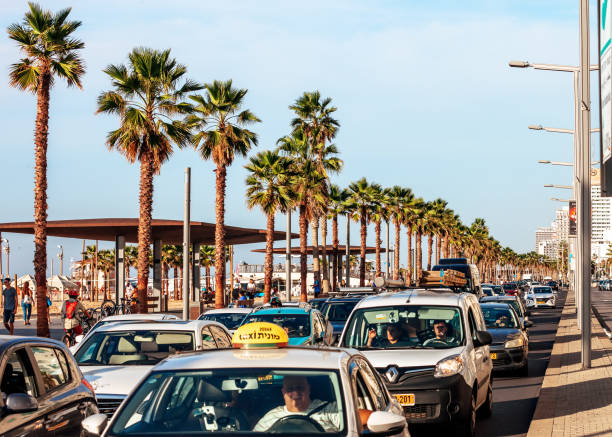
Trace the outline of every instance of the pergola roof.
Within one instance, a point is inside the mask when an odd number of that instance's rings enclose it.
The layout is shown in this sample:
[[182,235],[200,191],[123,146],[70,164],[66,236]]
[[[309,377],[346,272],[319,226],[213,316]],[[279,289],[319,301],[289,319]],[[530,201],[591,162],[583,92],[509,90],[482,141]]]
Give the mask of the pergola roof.
[[[360,254],[361,246],[350,246],[350,254]],[[273,248],[273,254],[286,254],[286,248],[276,248],[277,247]],[[300,255],[300,249],[299,245],[297,246],[291,246],[291,254],[296,255]],[[338,245],[338,253],[342,255],[346,253],[346,245]],[[376,252],[376,248],[372,246],[366,246],[366,254],[372,254]],[[313,246],[307,246],[306,250],[308,255],[313,255]],[[333,253],[333,245],[327,245],[326,250],[327,254]],[[255,249],[251,252],[265,253],[265,248],[263,249]],[[381,247],[380,252],[382,253],[386,252],[386,249]],[[322,246],[319,246],[319,255],[322,251]],[[391,248],[390,252],[394,251]]]
[[[116,236],[123,235],[126,242],[137,243],[138,227],[138,218],[103,218],[97,219],[61,220],[47,222],[47,236],[94,240],[115,241]],[[183,221],[174,220],[152,219],[152,240],[161,240],[164,244],[182,244],[183,238]],[[236,227],[225,225],[226,244],[242,244],[264,242],[266,238],[266,230]],[[195,221],[191,221],[191,241],[206,245],[214,245],[215,224]],[[34,222],[14,222],[12,223],[0,223],[0,232],[28,234],[34,234]],[[274,236],[275,241],[285,239],[286,235],[285,231],[275,231]],[[292,234],[292,238],[298,238],[299,234]]]

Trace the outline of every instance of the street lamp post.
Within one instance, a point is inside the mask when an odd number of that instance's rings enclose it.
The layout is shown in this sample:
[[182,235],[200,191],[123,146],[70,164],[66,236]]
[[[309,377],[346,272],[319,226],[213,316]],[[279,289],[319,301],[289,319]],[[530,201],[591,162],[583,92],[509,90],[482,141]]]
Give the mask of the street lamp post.
[[57,255],[60,262],[60,275],[63,276],[63,249],[62,245],[59,245],[57,246],[59,250],[58,255]]

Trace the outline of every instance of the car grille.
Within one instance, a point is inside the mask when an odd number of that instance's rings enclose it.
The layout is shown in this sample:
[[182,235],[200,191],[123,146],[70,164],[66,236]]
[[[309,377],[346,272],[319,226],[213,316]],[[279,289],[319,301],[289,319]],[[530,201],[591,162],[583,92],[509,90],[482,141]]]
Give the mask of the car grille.
[[437,407],[438,409],[438,404],[422,404],[418,405],[412,406],[407,406],[403,407],[405,415],[407,419],[427,419],[436,417],[438,414]]
[[100,413],[106,414],[110,419],[114,413],[118,408],[124,399],[125,397],[121,396],[107,397],[101,396],[96,398],[98,407]]
[[[404,383],[420,377],[429,377],[433,376],[434,371],[434,367],[401,367],[397,369],[399,374],[396,384]],[[386,372],[387,368],[378,368],[376,369],[383,378],[386,383],[389,383],[386,376]]]

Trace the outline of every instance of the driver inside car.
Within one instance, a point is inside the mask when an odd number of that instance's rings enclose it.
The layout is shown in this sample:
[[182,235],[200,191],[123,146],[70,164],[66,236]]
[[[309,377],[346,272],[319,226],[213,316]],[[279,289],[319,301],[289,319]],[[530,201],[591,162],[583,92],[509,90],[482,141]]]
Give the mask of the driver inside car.
[[280,420],[286,417],[293,416],[305,416],[319,425],[327,432],[338,432],[341,424],[341,418],[335,402],[325,402],[318,399],[311,400],[310,395],[310,385],[306,377],[297,375],[284,376],[281,392],[285,404],[274,408],[266,413],[257,423],[253,429],[256,432],[264,432],[271,428]]
[[432,343],[443,343],[448,345],[456,343],[456,339],[448,335],[449,327],[448,323],[444,320],[436,320],[433,325],[433,330],[435,337],[428,340],[423,343],[424,347]]

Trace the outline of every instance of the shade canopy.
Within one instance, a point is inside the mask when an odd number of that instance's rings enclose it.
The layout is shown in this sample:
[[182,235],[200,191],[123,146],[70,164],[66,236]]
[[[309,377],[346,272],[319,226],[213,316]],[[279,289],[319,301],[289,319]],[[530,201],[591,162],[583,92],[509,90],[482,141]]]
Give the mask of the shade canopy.
[[62,292],[66,290],[73,289],[78,289],[80,288],[78,284],[70,280],[68,277],[60,275],[54,275],[46,279],[48,288],[55,288]]
[[[116,236],[123,235],[126,242],[137,243],[138,239],[138,218],[104,218],[96,219],[60,220],[47,222],[47,236],[94,240],[115,241]],[[174,220],[152,219],[152,240],[160,240],[166,244],[183,244],[183,221]],[[242,244],[264,242],[266,238],[266,230],[236,227],[224,225],[226,237],[226,244]],[[215,223],[191,221],[191,241],[206,245],[214,245]],[[0,223],[0,232],[28,234],[34,234],[34,222],[14,222],[12,223]],[[285,239],[286,235],[284,231],[277,231],[273,234],[275,240]],[[299,234],[292,234],[292,238],[298,238]]]
[[[350,254],[355,255],[360,254],[361,248],[360,246],[350,246]],[[282,248],[273,248],[273,254],[286,254],[286,248]],[[300,255],[300,246],[293,247],[292,245],[291,250],[291,254],[296,255]],[[376,253],[376,248],[372,246],[366,246],[366,254],[371,254]],[[346,253],[346,246],[342,245],[338,245],[338,253],[342,255]],[[333,245],[327,245],[326,250],[327,254],[333,254]],[[307,246],[306,249],[308,255],[313,255],[313,246]],[[265,248],[263,249],[256,249],[252,252],[261,253],[265,253]],[[386,249],[381,247],[379,252],[383,253],[386,252]],[[319,246],[319,255],[321,255],[323,246]],[[389,251],[390,252],[394,251],[391,248]]]

